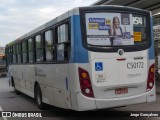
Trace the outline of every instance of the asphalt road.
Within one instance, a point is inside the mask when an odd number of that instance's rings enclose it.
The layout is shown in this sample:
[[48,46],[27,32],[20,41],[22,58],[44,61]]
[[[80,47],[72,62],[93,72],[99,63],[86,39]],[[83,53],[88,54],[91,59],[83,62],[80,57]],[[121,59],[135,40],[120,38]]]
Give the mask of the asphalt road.
[[[74,119],[72,120],[78,119],[76,120],[87,119],[87,120],[90,119],[94,114],[94,118],[91,118],[96,120],[99,119],[104,119],[108,118],[107,116],[111,114],[115,115],[115,117],[110,117],[110,119],[114,119],[117,120],[117,118],[121,120],[125,120],[132,119],[134,120],[135,118],[135,117],[117,117],[118,114],[118,116],[120,115],[124,116],[132,111],[160,111],[160,96],[158,93],[157,96],[157,101],[152,103],[147,103],[143,104],[133,105],[125,107],[110,109],[108,109],[97,111],[84,112],[79,114],[72,111],[64,111],[61,109],[56,108],[51,106],[47,106],[43,111],[37,108],[35,101],[31,98],[23,94],[17,95],[15,93],[12,87],[9,87],[7,78],[0,78],[0,111],[35,111],[44,112],[44,110],[46,114],[50,116],[55,116],[53,117],[34,118],[0,118],[0,120],[18,120],[22,119],[27,120],[54,120],[52,119],[59,120],[67,120]],[[146,120],[160,120],[160,117],[151,117],[149,118],[145,117],[141,118],[136,118],[137,119]],[[73,113],[73,117],[72,115]]]

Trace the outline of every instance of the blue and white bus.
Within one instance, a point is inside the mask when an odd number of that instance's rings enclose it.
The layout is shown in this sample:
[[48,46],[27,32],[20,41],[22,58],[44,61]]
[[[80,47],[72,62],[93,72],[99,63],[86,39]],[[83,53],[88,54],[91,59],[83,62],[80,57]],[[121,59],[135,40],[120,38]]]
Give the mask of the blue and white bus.
[[34,98],[41,109],[45,103],[58,107],[73,110],[82,111],[118,107],[141,103],[151,102],[156,100],[154,72],[154,65],[155,61],[154,56],[154,45],[152,29],[152,20],[151,13],[148,11],[135,8],[119,6],[92,6],[88,7],[83,7],[75,8],[54,19],[47,23],[6,45],[6,50],[8,73],[9,79],[16,92],[21,92]]

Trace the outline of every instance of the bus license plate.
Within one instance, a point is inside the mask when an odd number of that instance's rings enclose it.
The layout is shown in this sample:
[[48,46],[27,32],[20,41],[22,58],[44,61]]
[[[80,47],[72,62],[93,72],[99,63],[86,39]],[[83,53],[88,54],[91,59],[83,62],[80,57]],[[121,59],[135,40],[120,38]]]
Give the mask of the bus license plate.
[[115,89],[115,93],[116,95],[123,94],[129,93],[128,92],[128,88],[117,88],[119,89]]

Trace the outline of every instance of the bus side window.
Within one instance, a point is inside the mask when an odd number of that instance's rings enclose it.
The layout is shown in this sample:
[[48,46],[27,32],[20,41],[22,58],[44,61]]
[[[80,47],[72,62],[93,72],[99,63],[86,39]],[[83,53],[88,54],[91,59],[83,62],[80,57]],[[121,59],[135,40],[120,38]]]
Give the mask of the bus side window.
[[40,62],[43,61],[43,54],[42,41],[42,36],[41,35],[37,35],[35,38],[36,54],[36,62]]
[[28,59],[27,61],[27,42],[25,41],[22,42],[22,46],[23,58],[22,56],[23,60],[23,63],[27,63]]
[[45,55],[46,61],[53,61],[53,57],[55,57],[53,55],[54,51],[53,53],[54,48],[53,43],[53,31],[51,30],[49,30],[45,32],[45,53],[46,57]]
[[34,60],[33,53],[34,55],[33,44],[33,39],[31,38],[29,39],[28,40],[28,53],[29,57],[29,61],[31,64]]
[[12,45],[9,49],[9,56],[8,61],[9,63],[13,63],[13,47]]
[[17,62],[17,45],[16,43],[13,47],[13,63],[16,64]]
[[10,48],[5,49],[8,50],[6,52],[7,54],[6,59],[6,63],[9,63],[9,58],[10,60],[9,56],[10,58],[10,53],[9,52]]
[[57,46],[56,44],[57,48],[57,61],[65,61],[69,60],[70,47],[69,32],[69,26],[66,22],[66,24],[61,24],[63,25],[58,26],[56,30],[57,30],[57,39],[58,37]]
[[21,63],[22,61],[22,46],[21,45],[23,44],[20,43],[18,44],[17,45],[17,49],[18,55],[17,53],[18,57],[18,63]]

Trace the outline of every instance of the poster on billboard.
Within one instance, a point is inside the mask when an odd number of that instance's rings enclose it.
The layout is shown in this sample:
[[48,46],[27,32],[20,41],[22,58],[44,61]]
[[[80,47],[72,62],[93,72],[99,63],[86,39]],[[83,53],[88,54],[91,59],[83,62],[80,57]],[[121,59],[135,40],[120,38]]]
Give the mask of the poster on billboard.
[[113,46],[130,45],[134,45],[134,38],[133,25],[132,14],[122,13],[86,13],[85,16],[86,21],[87,43],[91,45],[109,46]]

